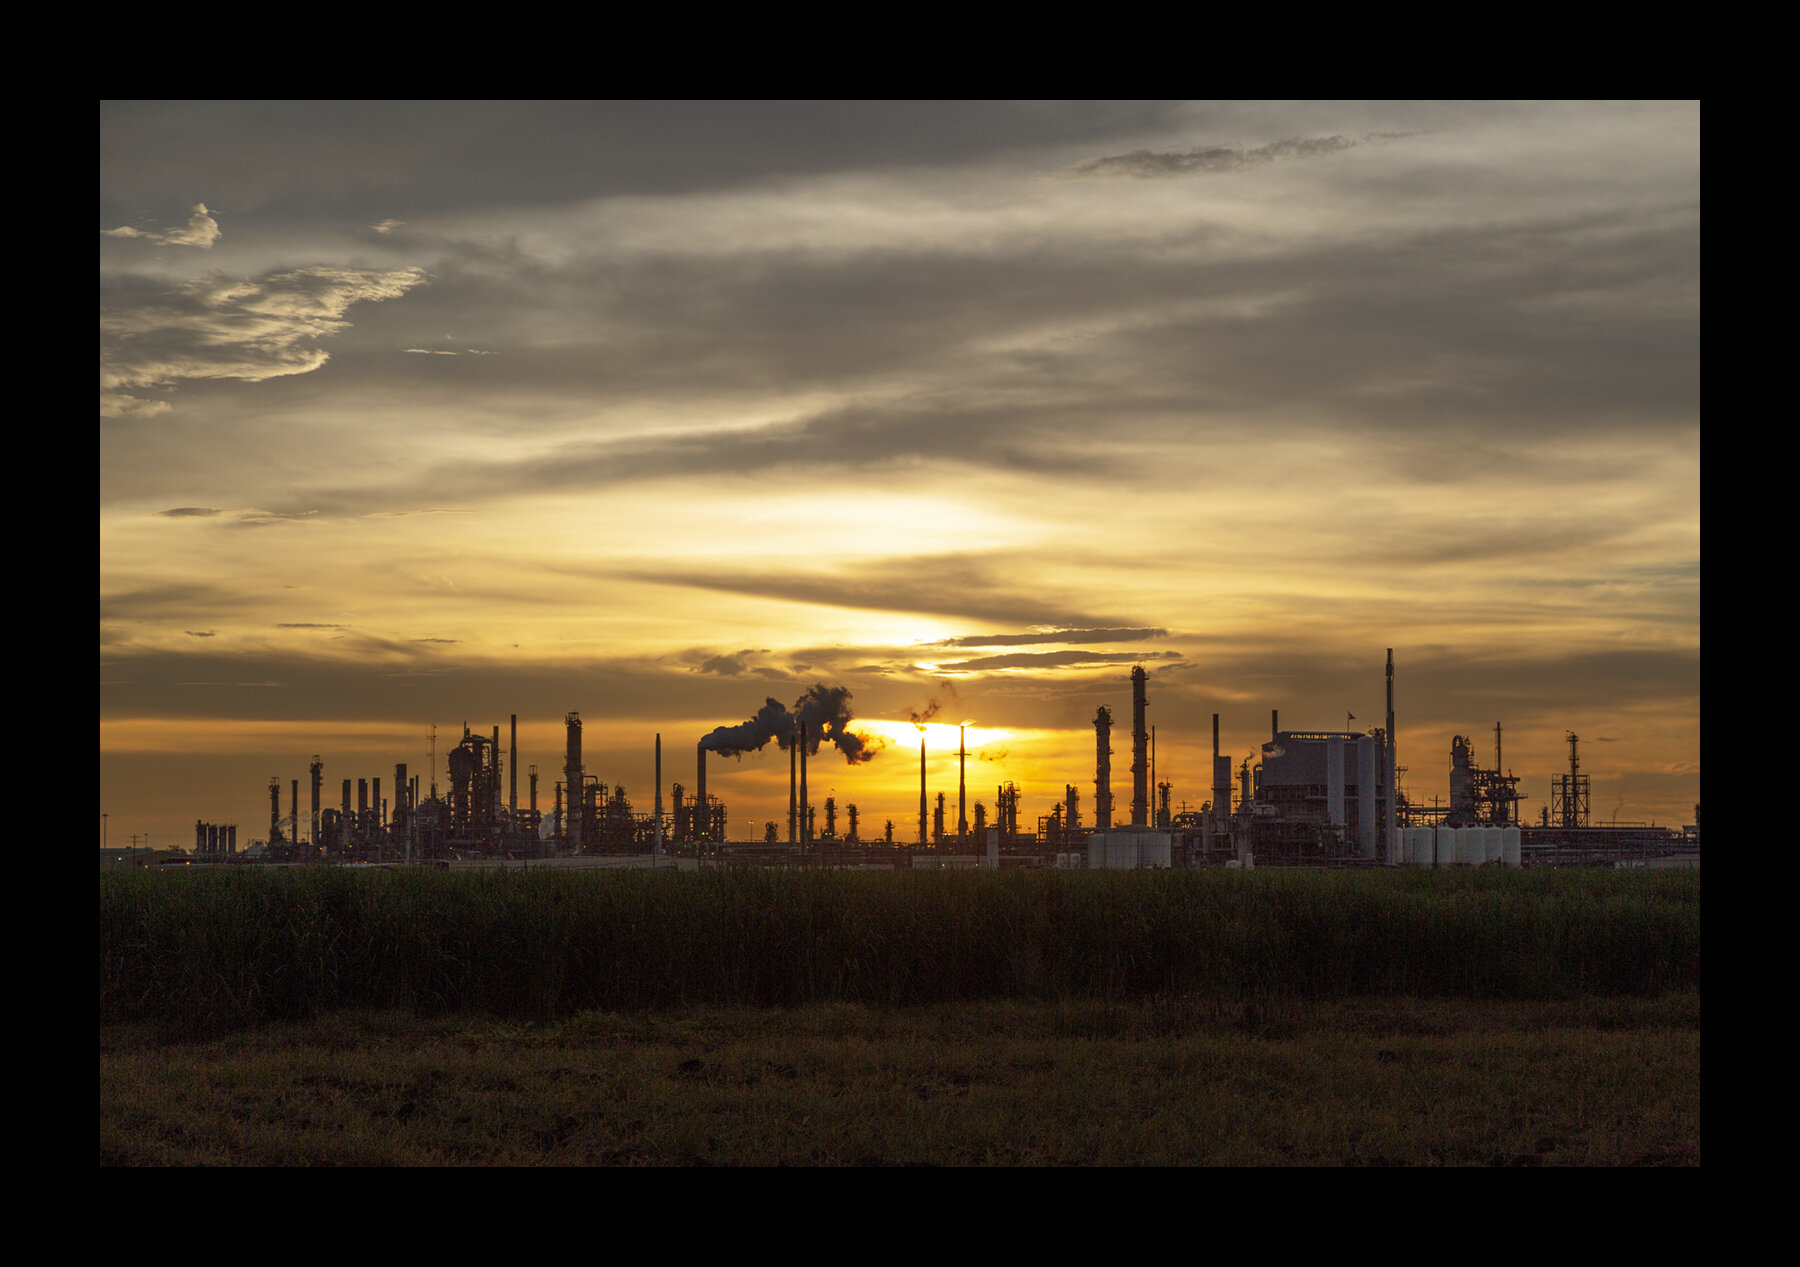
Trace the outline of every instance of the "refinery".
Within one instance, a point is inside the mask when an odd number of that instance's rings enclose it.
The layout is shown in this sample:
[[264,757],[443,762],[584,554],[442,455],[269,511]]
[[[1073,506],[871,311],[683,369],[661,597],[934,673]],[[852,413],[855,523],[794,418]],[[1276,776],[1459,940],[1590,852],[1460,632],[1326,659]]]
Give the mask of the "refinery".
[[[563,764],[546,780],[529,764],[522,801],[516,718],[483,734],[467,727],[446,754],[447,787],[438,786],[435,729],[426,779],[397,762],[385,791],[382,774],[339,779],[335,805],[329,803],[322,758],[312,757],[306,780],[269,778],[267,835],[239,847],[237,825],[197,820],[190,864],[345,864],[467,866],[621,864],[815,866],[872,868],[1053,867],[1068,869],[1294,866],[1645,866],[1699,864],[1699,805],[1685,828],[1591,822],[1589,776],[1580,772],[1579,735],[1567,731],[1568,770],[1554,776],[1535,823],[1521,812],[1520,780],[1503,766],[1501,724],[1493,725],[1494,765],[1480,767],[1472,738],[1455,734],[1449,744],[1448,797],[1408,796],[1394,736],[1394,657],[1386,654],[1386,725],[1363,731],[1284,730],[1272,710],[1267,743],[1240,760],[1219,751],[1220,714],[1212,714],[1211,782],[1197,808],[1175,807],[1173,782],[1155,777],[1155,730],[1146,726],[1149,675],[1141,665],[1130,671],[1130,800],[1127,815],[1115,808],[1111,766],[1113,713],[1106,705],[1096,709],[1093,780],[1065,784],[1062,798],[1023,820],[1020,789],[1010,781],[995,787],[991,814],[984,799],[969,800],[966,747],[959,744],[955,801],[929,788],[921,717],[918,818],[899,826],[889,818],[871,832],[855,803],[815,802],[808,788],[808,759],[832,745],[852,768],[874,756],[863,735],[851,729],[850,691],[815,685],[790,708],[772,698],[744,724],[720,727],[669,754],[694,773],[692,784],[664,783],[662,735],[655,736],[655,788],[647,808],[585,766],[579,712],[565,714]],[[708,757],[740,757],[772,743],[789,755],[789,793],[785,825],[767,821],[758,840],[729,837],[727,804],[708,785]]]

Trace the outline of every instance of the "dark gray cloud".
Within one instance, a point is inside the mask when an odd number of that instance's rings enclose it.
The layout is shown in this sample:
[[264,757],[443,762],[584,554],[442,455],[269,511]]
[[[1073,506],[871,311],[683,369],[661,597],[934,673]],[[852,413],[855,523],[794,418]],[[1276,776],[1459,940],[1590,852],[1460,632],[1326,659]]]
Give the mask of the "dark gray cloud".
[[617,574],[641,581],[748,595],[796,603],[1005,620],[1015,624],[1079,624],[1081,618],[1056,599],[1007,581],[1012,556],[1002,552],[871,559],[859,563],[851,574],[807,573],[759,569],[710,571],[687,566],[654,570],[626,569]]
[[688,194],[845,169],[888,169],[978,162],[997,153],[1095,142],[1120,134],[1164,129],[1182,108],[1172,103],[780,101],[738,102],[373,101],[305,102],[106,102],[100,112],[101,224],[187,213],[187,205],[170,206],[170,190],[200,188],[214,207],[305,220],[337,216],[365,226],[459,208],[572,202],[604,196]]
[[1309,138],[1288,138],[1249,148],[1216,145],[1174,150],[1136,150],[1129,153],[1087,159],[1054,173],[1063,179],[1130,178],[1141,179],[1236,172],[1276,162],[1324,157],[1362,145],[1383,143],[1425,133],[1404,132],[1367,133],[1355,139],[1337,135]]

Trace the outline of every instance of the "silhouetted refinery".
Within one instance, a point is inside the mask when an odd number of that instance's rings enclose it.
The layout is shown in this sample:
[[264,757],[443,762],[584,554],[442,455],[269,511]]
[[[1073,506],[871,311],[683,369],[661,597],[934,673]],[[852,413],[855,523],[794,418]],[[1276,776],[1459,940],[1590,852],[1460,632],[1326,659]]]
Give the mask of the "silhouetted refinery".
[[[1394,657],[1386,655],[1386,725],[1363,731],[1284,730],[1272,709],[1269,741],[1242,758],[1220,751],[1218,714],[1212,714],[1211,795],[1196,808],[1173,809],[1174,783],[1155,779],[1155,729],[1146,727],[1149,673],[1132,669],[1131,796],[1128,823],[1114,823],[1110,707],[1096,710],[1091,824],[1083,821],[1082,792],[1073,781],[1028,831],[1021,823],[1020,789],[1010,781],[996,787],[992,819],[981,799],[967,805],[967,747],[959,727],[956,816],[948,823],[944,790],[931,813],[925,756],[925,714],[912,716],[921,733],[920,794],[916,823],[908,813],[869,834],[855,802],[845,805],[842,835],[836,796],[814,805],[807,766],[829,747],[853,770],[871,760],[879,748],[854,727],[850,690],[815,684],[790,707],[771,697],[746,722],[716,728],[696,741],[693,788],[674,781],[663,800],[662,734],[656,734],[654,805],[646,812],[583,763],[581,716],[568,712],[561,774],[541,789],[538,765],[529,765],[525,801],[520,801],[516,713],[505,750],[498,724],[487,735],[465,728],[446,756],[447,790],[438,787],[435,727],[427,781],[397,762],[386,798],[380,775],[341,779],[337,805],[324,805],[323,759],[310,761],[308,806],[301,807],[300,779],[283,782],[270,778],[268,836],[238,851],[236,825],[196,821],[194,863],[423,864],[445,866],[769,866],[1124,869],[1211,866],[1379,866],[1698,865],[1700,820],[1685,828],[1590,823],[1590,778],[1579,771],[1579,736],[1568,732],[1569,773],[1555,776],[1536,825],[1522,821],[1520,780],[1502,765],[1500,724],[1494,725],[1494,767],[1480,768],[1470,738],[1451,737],[1449,795],[1426,804],[1403,791],[1394,742]],[[789,794],[785,825],[767,820],[758,839],[730,839],[726,804],[708,788],[707,756],[740,757],[771,745],[789,756]]]

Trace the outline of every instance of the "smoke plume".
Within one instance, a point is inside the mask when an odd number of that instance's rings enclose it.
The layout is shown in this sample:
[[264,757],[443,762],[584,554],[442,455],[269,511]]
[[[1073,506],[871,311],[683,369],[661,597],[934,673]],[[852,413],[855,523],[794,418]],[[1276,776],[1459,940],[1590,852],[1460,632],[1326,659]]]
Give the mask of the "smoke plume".
[[770,696],[756,715],[740,725],[719,727],[700,741],[701,747],[730,757],[762,749],[772,739],[785,751],[794,745],[802,722],[806,727],[806,755],[815,756],[824,742],[835,744],[852,766],[870,760],[881,748],[872,745],[866,736],[848,729],[853,716],[850,704],[852,693],[846,688],[815,684],[795,703],[792,711]]

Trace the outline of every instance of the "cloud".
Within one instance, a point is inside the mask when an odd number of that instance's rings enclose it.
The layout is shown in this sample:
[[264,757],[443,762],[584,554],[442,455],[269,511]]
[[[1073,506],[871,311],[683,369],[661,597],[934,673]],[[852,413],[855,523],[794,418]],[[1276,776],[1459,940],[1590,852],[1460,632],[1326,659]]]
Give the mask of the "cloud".
[[981,647],[1044,644],[1078,644],[1133,641],[1169,637],[1169,630],[1160,628],[1098,628],[1094,629],[1068,629],[1009,635],[968,635],[940,640],[930,645],[946,647]]
[[1052,652],[1024,652],[939,663],[938,670],[945,672],[966,672],[1017,669],[1053,669],[1076,668],[1164,659],[1181,659],[1181,652],[1148,652],[1104,653],[1069,651]]
[[371,226],[375,232],[382,234],[390,234],[407,222],[390,218]]
[[161,516],[174,518],[191,517],[207,517],[219,515],[224,512],[217,508],[193,507],[179,507],[157,512]]
[[1182,150],[1137,150],[1122,154],[1087,159],[1052,174],[1058,178],[1074,180],[1102,178],[1152,179],[1203,173],[1230,173],[1281,161],[1324,157],[1361,145],[1388,141],[1422,132],[1365,133],[1359,140],[1337,135],[1315,138],[1289,138],[1246,150],[1222,145]]
[[169,289],[153,285],[118,283],[103,303],[101,368],[102,408],[128,412],[145,407],[124,392],[144,388],[166,388],[190,379],[237,379],[251,382],[317,370],[330,358],[321,343],[351,327],[342,317],[353,304],[396,298],[426,281],[424,269],[412,267],[385,270],[317,265],[244,279],[216,273]]
[[184,630],[184,632],[193,637],[212,637],[216,636],[216,632],[211,630],[200,631]]
[[163,230],[140,230],[126,226],[102,231],[103,236],[145,240],[156,244],[187,246],[210,249],[221,236],[219,226],[209,213],[205,204],[196,204],[186,226]]

